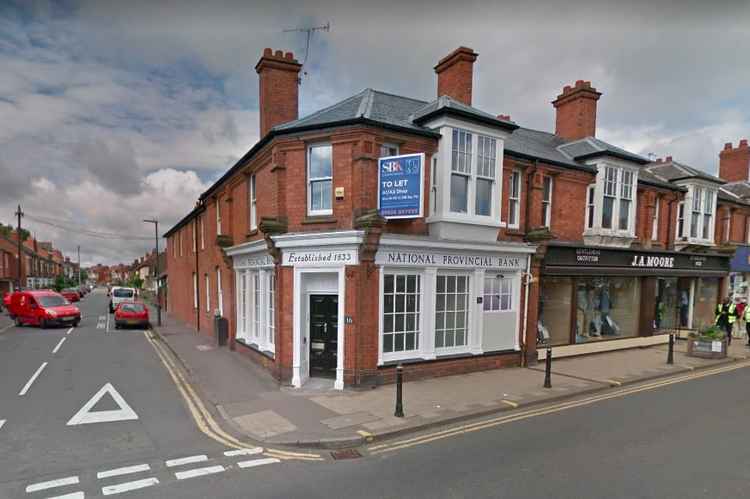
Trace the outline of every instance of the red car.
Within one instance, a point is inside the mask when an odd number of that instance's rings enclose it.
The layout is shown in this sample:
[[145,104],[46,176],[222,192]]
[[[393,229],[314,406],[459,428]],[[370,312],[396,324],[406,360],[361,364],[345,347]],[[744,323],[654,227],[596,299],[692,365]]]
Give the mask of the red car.
[[65,297],[58,293],[50,291],[20,291],[12,294],[10,310],[14,317],[17,326],[30,325],[39,325],[42,329],[55,324],[78,326],[81,320],[80,310],[69,302]]
[[3,296],[3,305],[6,310],[10,310],[11,297],[12,293],[8,292],[5,292]]
[[114,314],[115,328],[118,329],[124,326],[137,326],[145,328],[149,328],[149,314],[148,309],[143,303],[137,302],[122,302],[116,306]]
[[77,290],[73,289],[64,289],[59,293],[63,296],[69,301],[72,303],[72,302],[76,302],[80,301],[80,296]]

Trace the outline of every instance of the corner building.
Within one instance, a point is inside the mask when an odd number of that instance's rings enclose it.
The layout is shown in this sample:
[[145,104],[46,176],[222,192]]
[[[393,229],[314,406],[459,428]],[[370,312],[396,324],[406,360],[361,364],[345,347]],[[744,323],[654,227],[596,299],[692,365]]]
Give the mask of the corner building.
[[[196,208],[167,232],[169,311],[205,334],[214,335],[214,316],[229,320],[230,346],[262,364],[282,382],[298,387],[317,377],[335,386],[390,383],[400,362],[411,379],[536,363],[538,341],[548,335],[555,344],[576,347],[576,294],[585,276],[607,281],[611,308],[625,306],[627,295],[642,311],[659,281],[618,282],[621,270],[612,270],[610,252],[646,257],[643,262],[694,262],[690,252],[697,247],[713,278],[724,279],[729,259],[705,239],[705,246],[687,245],[678,258],[676,240],[689,226],[687,211],[690,188],[652,171],[648,160],[595,138],[597,91],[586,81],[565,88],[555,102],[557,128],[554,134],[520,127],[506,115],[493,115],[472,106],[473,68],[479,54],[461,46],[436,64],[438,94],[429,102],[368,89],[305,117],[298,117],[298,78],[301,67],[292,54],[266,49],[256,67],[260,82],[260,141],[199,198]],[[379,205],[379,159],[414,154],[421,158],[419,206],[412,218],[384,217]],[[641,312],[636,319],[615,319],[621,336],[652,337],[656,331]],[[750,212],[745,201],[733,199],[733,211]],[[590,268],[583,273],[578,266],[578,254]],[[714,305],[721,290],[717,284],[710,299]],[[591,286],[601,290],[605,284],[592,281]],[[682,277],[666,270],[664,278]]]

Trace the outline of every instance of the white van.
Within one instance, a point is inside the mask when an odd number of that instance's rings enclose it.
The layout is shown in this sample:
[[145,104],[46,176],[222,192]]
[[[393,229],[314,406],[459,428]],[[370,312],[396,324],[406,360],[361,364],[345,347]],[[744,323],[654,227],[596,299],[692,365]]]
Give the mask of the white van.
[[109,312],[113,314],[115,309],[121,302],[127,302],[134,301],[136,297],[136,291],[134,288],[122,287],[112,287],[110,295]]

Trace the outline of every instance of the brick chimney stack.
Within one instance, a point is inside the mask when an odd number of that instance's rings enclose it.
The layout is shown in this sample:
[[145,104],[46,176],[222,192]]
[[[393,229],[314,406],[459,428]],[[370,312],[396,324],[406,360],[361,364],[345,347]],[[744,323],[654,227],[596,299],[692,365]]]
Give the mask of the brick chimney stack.
[[270,48],[266,48],[255,69],[259,76],[260,137],[264,137],[274,126],[298,119],[298,96],[299,74],[302,67],[289,51],[285,53],[279,50],[273,52]]
[[742,139],[736,148],[733,147],[731,142],[725,144],[724,148],[719,155],[720,160],[719,171],[719,177],[729,182],[750,180],[750,149],[747,139]]
[[440,60],[434,69],[438,76],[437,89],[437,97],[445,95],[450,97],[469,106],[472,105],[473,71],[473,65],[479,55],[473,49],[461,46]]
[[552,103],[556,110],[556,123],[555,134],[563,139],[576,140],[595,135],[597,102],[602,94],[593,87],[589,81],[578,80],[573,87],[565,86],[562,93]]

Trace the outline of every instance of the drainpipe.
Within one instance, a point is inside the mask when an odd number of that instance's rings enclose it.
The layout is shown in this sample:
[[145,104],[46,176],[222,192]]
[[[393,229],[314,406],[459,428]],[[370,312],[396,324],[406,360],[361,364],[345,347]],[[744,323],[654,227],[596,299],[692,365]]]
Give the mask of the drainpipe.
[[528,327],[529,290],[531,277],[530,272],[531,255],[527,254],[526,282],[525,287],[524,319],[521,340],[521,367],[527,367],[527,362],[526,335]]

